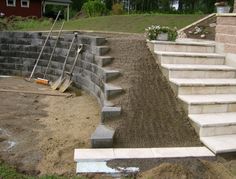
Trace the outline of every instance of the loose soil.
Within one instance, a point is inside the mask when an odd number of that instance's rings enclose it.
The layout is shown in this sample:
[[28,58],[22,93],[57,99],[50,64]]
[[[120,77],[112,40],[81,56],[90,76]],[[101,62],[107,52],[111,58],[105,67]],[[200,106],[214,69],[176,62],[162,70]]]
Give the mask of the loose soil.
[[141,172],[137,176],[137,178],[144,179],[150,178],[151,179],[161,178],[170,179],[227,179],[232,179],[236,176],[228,169],[224,163],[219,162],[220,158],[223,160],[223,157],[218,157],[218,159],[214,158],[200,158],[198,159],[194,158],[174,159],[147,159],[139,160],[141,159],[127,160],[114,160],[109,162],[108,165],[112,167],[117,166],[126,167],[131,166],[135,167],[139,167]]
[[[214,16],[193,26],[185,30],[184,31],[185,35],[186,33],[187,38],[198,39],[213,40],[213,41],[215,40],[215,36],[216,32],[215,33],[216,23],[216,16]],[[197,27],[198,27],[202,30],[201,33],[194,34],[196,26]],[[203,38],[200,36],[202,35],[204,34],[206,36]]]
[[162,74],[159,67],[148,48],[147,48],[145,39],[141,36],[122,35],[116,36],[107,35],[108,44],[111,48],[110,55],[115,58],[113,63],[108,67],[121,70],[122,76],[111,83],[120,86],[125,90],[124,94],[112,100],[113,103],[122,107],[122,116],[117,121],[117,119],[106,122],[107,124],[117,128],[115,138],[115,147],[166,147],[189,146],[201,146],[199,138],[191,125],[187,116],[178,102],[166,79]]
[[[70,176],[75,174],[75,164],[73,160],[74,148],[90,148],[90,143],[89,138],[99,122],[99,107],[96,99],[84,92],[82,92],[82,96],[63,97],[39,95],[33,94],[0,92],[0,97],[1,101],[0,106],[0,155],[1,159],[14,166],[21,172],[33,175],[54,174]],[[0,83],[1,89],[29,90],[33,90],[40,93],[47,91],[51,93],[54,92],[47,87],[27,82],[20,78],[10,77],[12,78],[0,78]]]

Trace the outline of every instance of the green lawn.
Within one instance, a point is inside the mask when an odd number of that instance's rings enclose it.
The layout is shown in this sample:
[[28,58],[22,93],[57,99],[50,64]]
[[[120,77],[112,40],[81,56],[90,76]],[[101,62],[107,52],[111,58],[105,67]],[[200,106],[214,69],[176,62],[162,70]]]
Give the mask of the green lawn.
[[[195,14],[188,15],[166,14],[141,14],[139,15],[127,15],[111,16],[107,16],[88,18],[79,19],[75,20],[71,20],[68,22],[66,22],[64,29],[67,30],[84,30],[107,31],[124,32],[135,33],[143,33],[145,28],[151,25],[155,24],[173,27],[177,27],[179,29],[188,25],[195,21],[205,16],[203,15],[193,15]],[[12,30],[49,30],[52,23],[46,20],[40,22],[33,20],[29,20],[27,21],[21,21],[15,22],[14,26],[13,26]],[[59,24],[57,24],[55,29],[59,29]]]

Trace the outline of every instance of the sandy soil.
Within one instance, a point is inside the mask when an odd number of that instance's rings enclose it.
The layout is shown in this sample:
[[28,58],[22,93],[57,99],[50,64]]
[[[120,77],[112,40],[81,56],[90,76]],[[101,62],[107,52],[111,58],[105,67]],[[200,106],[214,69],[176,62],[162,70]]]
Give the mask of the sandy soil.
[[[0,158],[16,167],[20,172],[35,175],[49,174],[70,175],[75,175],[75,165],[73,159],[73,152],[75,148],[90,148],[90,143],[89,138],[99,122],[99,107],[96,99],[83,92],[81,97],[64,97],[18,93],[12,93],[0,92],[0,97],[1,101],[0,106]],[[5,88],[23,90],[32,90],[40,92],[51,91],[43,86],[32,83],[29,83],[20,78],[0,78],[0,83],[1,89]]]

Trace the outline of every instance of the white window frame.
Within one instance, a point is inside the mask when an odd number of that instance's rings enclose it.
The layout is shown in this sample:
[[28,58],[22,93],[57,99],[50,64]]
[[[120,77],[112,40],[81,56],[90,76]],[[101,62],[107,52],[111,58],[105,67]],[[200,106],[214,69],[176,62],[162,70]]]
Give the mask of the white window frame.
[[15,7],[16,5],[16,0],[12,0],[13,2],[13,4],[9,4],[9,0],[6,0],[6,5],[11,7]]
[[[29,8],[30,2],[30,0],[21,0],[21,7],[28,8]],[[27,5],[23,5],[23,2],[27,2]]]

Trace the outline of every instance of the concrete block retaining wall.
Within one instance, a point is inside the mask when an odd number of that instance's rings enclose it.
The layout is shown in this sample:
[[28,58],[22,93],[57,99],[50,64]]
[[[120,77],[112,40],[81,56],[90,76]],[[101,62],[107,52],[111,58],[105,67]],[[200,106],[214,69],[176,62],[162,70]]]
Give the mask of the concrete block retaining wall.
[[[66,71],[69,71],[76,55],[76,47],[82,43],[85,47],[76,65],[73,77],[73,81],[77,86],[81,87],[96,96],[101,106],[102,116],[101,115],[102,120],[112,115],[113,111],[117,116],[117,107],[113,108],[111,103],[107,102],[112,95],[117,95],[123,90],[118,87],[110,87],[107,82],[119,76],[119,71],[113,70],[108,70],[102,67],[112,62],[112,57],[105,55],[109,51],[109,47],[105,46],[106,39],[101,37],[81,35],[79,35],[70,53],[68,62],[66,66]],[[32,70],[41,49],[44,42],[45,38],[41,33],[9,32],[0,32],[0,74],[3,75],[29,76]],[[72,39],[74,35],[72,34],[66,34],[60,40],[58,44],[48,72],[47,79],[54,81],[61,75],[63,63]],[[48,42],[36,69],[35,77],[43,77],[49,59],[56,39],[51,38]],[[107,111],[108,106],[110,110]],[[103,108],[107,109],[103,110]]]

